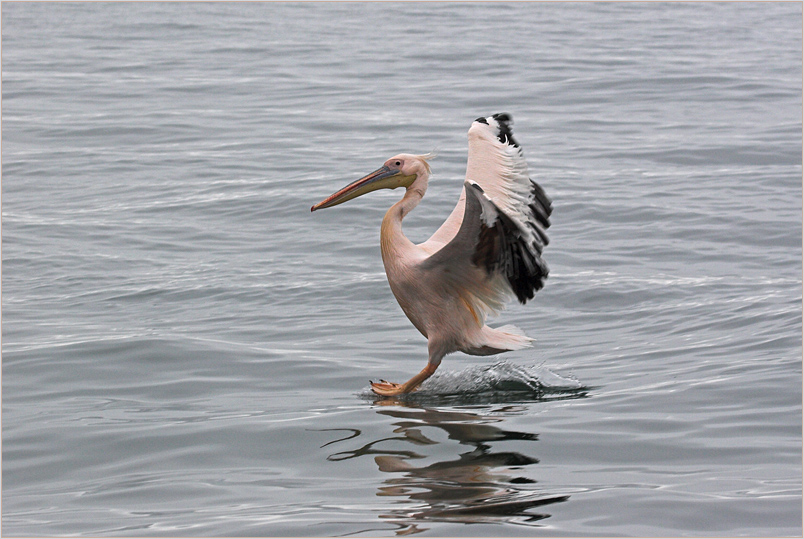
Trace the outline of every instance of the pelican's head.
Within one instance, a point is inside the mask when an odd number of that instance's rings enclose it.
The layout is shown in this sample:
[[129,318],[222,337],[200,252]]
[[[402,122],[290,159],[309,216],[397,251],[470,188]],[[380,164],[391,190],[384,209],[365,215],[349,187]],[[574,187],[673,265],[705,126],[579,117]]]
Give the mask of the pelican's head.
[[422,155],[400,154],[386,161],[382,167],[350,184],[318,203],[312,206],[311,211],[334,206],[373,191],[384,188],[393,189],[400,187],[409,188],[419,178],[426,178],[431,171],[427,160],[434,156],[430,154]]

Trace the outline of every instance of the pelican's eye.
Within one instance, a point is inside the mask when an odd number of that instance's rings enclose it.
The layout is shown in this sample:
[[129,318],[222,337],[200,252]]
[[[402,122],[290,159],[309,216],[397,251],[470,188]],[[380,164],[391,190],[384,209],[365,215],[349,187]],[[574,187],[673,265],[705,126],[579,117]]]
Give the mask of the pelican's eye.
[[390,163],[390,167],[398,169],[402,167],[403,163],[403,161],[401,160],[395,160]]

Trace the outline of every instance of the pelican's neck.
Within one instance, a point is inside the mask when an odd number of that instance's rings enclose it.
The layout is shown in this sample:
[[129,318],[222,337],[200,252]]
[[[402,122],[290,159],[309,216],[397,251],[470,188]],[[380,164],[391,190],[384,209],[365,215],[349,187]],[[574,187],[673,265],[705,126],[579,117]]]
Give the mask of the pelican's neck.
[[384,216],[381,227],[381,251],[385,268],[407,258],[404,256],[416,247],[402,232],[402,221],[405,216],[418,205],[424,195],[424,190],[415,182],[407,189],[403,198],[392,206]]

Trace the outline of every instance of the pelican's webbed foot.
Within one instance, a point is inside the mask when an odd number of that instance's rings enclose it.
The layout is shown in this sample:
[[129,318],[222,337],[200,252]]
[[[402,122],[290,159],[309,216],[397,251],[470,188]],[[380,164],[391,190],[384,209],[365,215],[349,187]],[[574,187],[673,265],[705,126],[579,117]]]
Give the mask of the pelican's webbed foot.
[[371,381],[371,388],[374,393],[381,396],[395,396],[409,393],[415,391],[423,381],[430,377],[437,370],[438,364],[427,363],[429,364],[419,373],[408,381],[403,384],[394,383],[383,380],[377,383]]
[[382,380],[379,382],[371,382],[371,388],[374,393],[380,396],[395,396],[407,393],[413,390],[413,389],[406,391],[403,384],[393,383]]

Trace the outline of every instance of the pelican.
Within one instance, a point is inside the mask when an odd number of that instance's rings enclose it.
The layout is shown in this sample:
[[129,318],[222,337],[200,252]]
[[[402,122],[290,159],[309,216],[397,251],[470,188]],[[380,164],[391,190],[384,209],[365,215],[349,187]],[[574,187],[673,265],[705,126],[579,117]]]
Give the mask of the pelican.
[[533,340],[511,324],[494,329],[485,324],[487,317],[495,315],[515,296],[523,305],[543,286],[549,269],[541,255],[549,240],[545,231],[550,226],[551,200],[537,183],[530,179],[523,151],[512,135],[510,114],[501,113],[475,119],[468,132],[468,157],[466,177],[458,203],[441,227],[426,241],[418,245],[411,242],[402,232],[402,219],[417,206],[426,192],[431,169],[428,161],[433,155],[399,154],[389,159],[378,169],[346,186],[312,207],[311,211],[332,207],[378,189],[405,187],[405,195],[389,209],[382,220],[380,235],[381,255],[391,290],[408,319],[428,341],[428,362],[424,369],[405,383],[371,382],[372,391],[381,396],[394,396],[415,391],[423,381],[432,376],[446,355],[457,351],[482,356],[527,348]]

